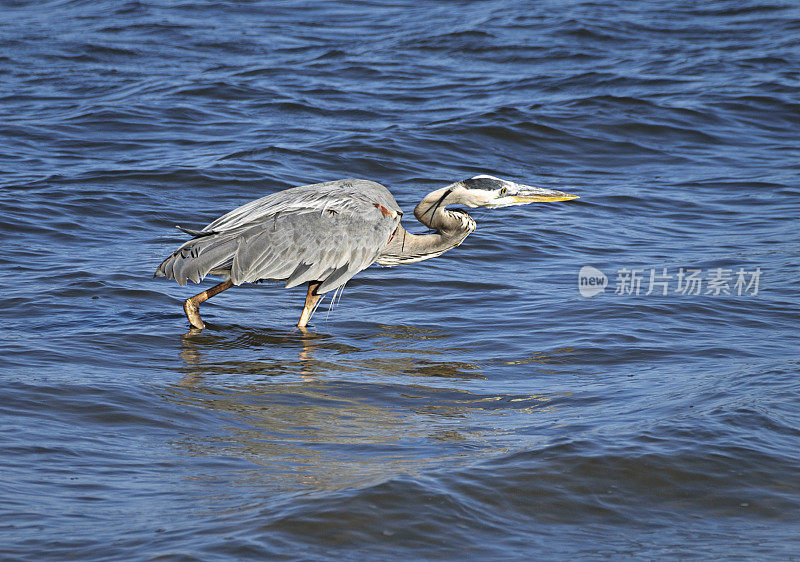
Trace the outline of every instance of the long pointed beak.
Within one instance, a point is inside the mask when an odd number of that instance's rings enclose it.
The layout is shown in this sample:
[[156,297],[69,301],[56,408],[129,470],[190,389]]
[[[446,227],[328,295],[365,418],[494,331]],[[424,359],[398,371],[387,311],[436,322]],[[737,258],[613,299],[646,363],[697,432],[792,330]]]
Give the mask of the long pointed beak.
[[515,185],[517,190],[509,195],[517,204],[523,204],[539,202],[550,202],[565,201],[579,198],[579,196],[560,191],[517,184]]

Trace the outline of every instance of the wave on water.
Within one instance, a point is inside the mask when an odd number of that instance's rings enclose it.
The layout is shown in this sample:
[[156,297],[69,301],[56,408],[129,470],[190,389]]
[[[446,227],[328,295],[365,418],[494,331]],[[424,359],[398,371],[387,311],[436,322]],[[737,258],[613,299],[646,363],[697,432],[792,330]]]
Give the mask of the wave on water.
[[[800,11],[792,5],[761,0],[694,2],[438,2],[94,2],[54,0],[42,3],[5,2],[0,48],[0,235],[3,382],[0,399],[4,444],[0,490],[0,555],[4,558],[400,558],[791,558],[797,551],[798,478],[797,351],[798,83]],[[480,172],[577,194],[575,201],[491,210],[469,208],[479,227],[460,247],[422,264],[365,270],[350,281],[336,306],[326,299],[307,334],[293,329],[306,292],[271,283],[237,287],[204,304],[205,331],[188,332],[181,302],[209,285],[185,288],[152,277],[157,264],[187,238],[173,226],[199,228],[240,204],[289,187],[352,176],[381,181],[395,195],[410,231],[423,232],[410,210],[428,192]],[[581,296],[578,275],[586,265],[606,276],[609,284],[591,297]],[[760,272],[759,285],[736,292],[739,271]],[[680,286],[687,270],[702,271],[697,293]],[[634,270],[641,285],[624,288],[624,275]],[[729,283],[714,292],[712,276]]]

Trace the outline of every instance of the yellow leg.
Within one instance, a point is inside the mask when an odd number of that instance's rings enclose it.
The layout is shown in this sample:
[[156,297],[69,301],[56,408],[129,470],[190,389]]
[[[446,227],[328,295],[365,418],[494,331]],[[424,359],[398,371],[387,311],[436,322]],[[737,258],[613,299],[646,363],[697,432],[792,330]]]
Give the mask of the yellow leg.
[[304,307],[300,318],[298,322],[297,327],[302,329],[306,326],[311,317],[314,307],[321,296],[316,293],[317,289],[322,283],[318,281],[313,281],[308,283],[308,289]]
[[200,316],[199,311],[199,305],[219,293],[233,286],[232,281],[225,281],[188,299],[184,303],[184,310],[191,325],[196,328],[201,329],[206,327]]

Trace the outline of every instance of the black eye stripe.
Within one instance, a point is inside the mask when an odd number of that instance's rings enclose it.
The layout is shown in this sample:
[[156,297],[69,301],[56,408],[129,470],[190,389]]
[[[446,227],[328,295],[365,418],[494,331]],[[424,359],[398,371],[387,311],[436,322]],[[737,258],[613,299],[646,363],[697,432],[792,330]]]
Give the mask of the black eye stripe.
[[501,186],[498,180],[490,178],[478,178],[472,178],[462,181],[462,183],[466,188],[471,189],[475,189],[494,190]]

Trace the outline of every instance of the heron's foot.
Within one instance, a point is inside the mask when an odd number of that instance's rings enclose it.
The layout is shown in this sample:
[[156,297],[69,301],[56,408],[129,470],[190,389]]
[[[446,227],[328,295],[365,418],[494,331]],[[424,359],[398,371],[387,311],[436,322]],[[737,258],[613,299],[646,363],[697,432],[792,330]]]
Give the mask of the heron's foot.
[[310,281],[308,285],[307,293],[304,307],[296,327],[303,330],[308,323],[314,311],[317,304],[321,297],[321,295],[317,294],[317,290],[322,283],[319,281]]
[[193,328],[204,329],[205,325],[200,316],[199,311],[199,305],[193,298],[189,298],[184,303],[184,310],[188,320]]

